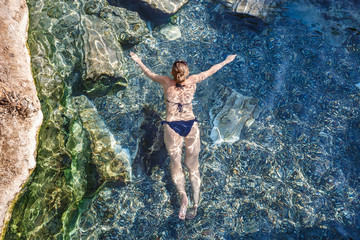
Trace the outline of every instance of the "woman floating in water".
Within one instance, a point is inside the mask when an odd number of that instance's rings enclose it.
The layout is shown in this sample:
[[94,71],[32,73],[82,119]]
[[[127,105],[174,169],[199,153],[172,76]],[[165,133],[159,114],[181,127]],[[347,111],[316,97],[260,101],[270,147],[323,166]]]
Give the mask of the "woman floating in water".
[[[166,121],[163,121],[164,127],[164,139],[167,150],[170,157],[170,166],[172,178],[180,197],[180,204],[179,219],[191,219],[196,216],[199,201],[201,178],[200,180],[199,163],[198,159],[200,150],[200,133],[197,121],[193,112],[192,102],[196,89],[196,84],[202,81],[216,72],[229,63],[233,61],[236,55],[230,55],[222,62],[213,66],[208,70],[199,74],[189,76],[189,69],[185,61],[175,61],[172,68],[172,73],[173,79],[167,76],[161,76],[152,72],[142,63],[141,59],[134,52],[129,52],[132,58],[141,68],[145,75],[154,81],[160,83],[163,88],[166,107]],[[193,207],[187,212],[188,200],[185,188],[185,177],[183,171],[181,159],[183,143],[185,142],[186,155],[184,162],[188,170],[193,193]]]

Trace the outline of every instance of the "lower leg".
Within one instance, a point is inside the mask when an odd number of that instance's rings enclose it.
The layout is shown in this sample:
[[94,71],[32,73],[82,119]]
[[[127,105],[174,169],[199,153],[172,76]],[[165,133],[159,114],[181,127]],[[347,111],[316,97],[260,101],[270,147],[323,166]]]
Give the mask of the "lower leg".
[[186,219],[191,219],[195,217],[197,213],[198,203],[199,205],[200,191],[201,181],[199,169],[198,154],[198,152],[196,152],[192,154],[187,154],[185,161],[185,163],[188,169],[189,173],[189,179],[191,184],[192,190],[192,194],[193,206],[188,212],[186,215]]
[[170,164],[170,165],[172,177],[173,181],[179,195],[180,205],[179,218],[183,220],[184,219],[185,219],[188,202],[188,200],[185,189],[185,178],[181,165],[179,166],[174,166],[178,164],[172,164],[172,160]]
[[186,193],[187,192],[179,191],[179,195],[180,205],[179,215],[178,215],[181,220],[184,220],[186,217],[187,208],[188,204],[188,199]]
[[198,169],[197,170],[190,172],[189,176],[192,188],[193,194],[192,198],[193,198],[194,205],[198,205],[199,200],[200,196],[200,188],[201,184],[200,173]]
[[197,215],[197,211],[200,195],[200,186],[201,184],[200,173],[198,169],[194,171],[190,171],[189,176],[192,188],[192,192],[193,206],[188,212],[186,215],[187,220],[188,219],[192,219]]

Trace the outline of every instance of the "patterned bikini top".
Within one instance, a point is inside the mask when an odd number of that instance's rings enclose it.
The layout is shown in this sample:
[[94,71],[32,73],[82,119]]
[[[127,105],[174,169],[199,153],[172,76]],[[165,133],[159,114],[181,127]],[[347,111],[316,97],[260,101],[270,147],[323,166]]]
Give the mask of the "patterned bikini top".
[[[178,111],[181,112],[182,112],[184,104],[185,105],[189,105],[193,104],[191,102],[189,103],[183,103],[185,104],[169,101],[169,100],[165,98],[165,102],[166,101],[170,103],[174,104],[178,106]],[[177,84],[176,83],[176,88],[178,87],[182,89],[186,86],[185,85]]]

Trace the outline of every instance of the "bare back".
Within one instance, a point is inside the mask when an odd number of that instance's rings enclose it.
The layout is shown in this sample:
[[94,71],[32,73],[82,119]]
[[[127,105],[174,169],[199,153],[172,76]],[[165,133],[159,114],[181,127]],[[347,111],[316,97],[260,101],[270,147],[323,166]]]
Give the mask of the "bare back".
[[181,86],[177,86],[175,80],[169,78],[166,84],[163,85],[164,96],[164,100],[166,105],[166,121],[179,121],[183,120],[184,121],[191,120],[195,118],[193,111],[193,107],[192,103],[196,89],[196,83],[194,80],[194,76],[195,75],[191,76],[182,83]]

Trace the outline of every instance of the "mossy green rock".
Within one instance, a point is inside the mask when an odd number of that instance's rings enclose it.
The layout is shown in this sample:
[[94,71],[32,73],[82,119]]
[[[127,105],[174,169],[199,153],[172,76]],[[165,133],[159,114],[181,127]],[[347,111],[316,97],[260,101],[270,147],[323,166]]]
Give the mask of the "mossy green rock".
[[[44,121],[39,133],[39,141],[36,167],[14,208],[5,239],[31,239],[44,238],[65,239],[72,227],[80,205],[99,190],[103,184],[109,181],[127,182],[130,178],[128,154],[115,140],[89,99],[82,94],[92,97],[107,94],[112,95],[126,88],[127,82],[124,70],[124,59],[119,36],[121,32],[137,37],[146,33],[145,24],[136,13],[123,9],[110,7],[106,1],[30,1],[28,3],[30,15],[29,36],[28,42],[31,55],[32,70],[44,115]],[[131,15],[135,27],[122,29],[119,23]],[[99,11],[108,12],[111,16],[111,22]],[[115,14],[125,14],[122,18]]]
[[113,134],[108,129],[98,114],[96,109],[89,99],[84,96],[80,96],[72,98],[72,103],[78,111],[81,120],[85,130],[89,133],[91,144],[92,153],[91,160],[96,167],[101,177],[105,181],[116,180],[129,181],[131,172],[130,167],[130,157],[127,151],[117,144]]

